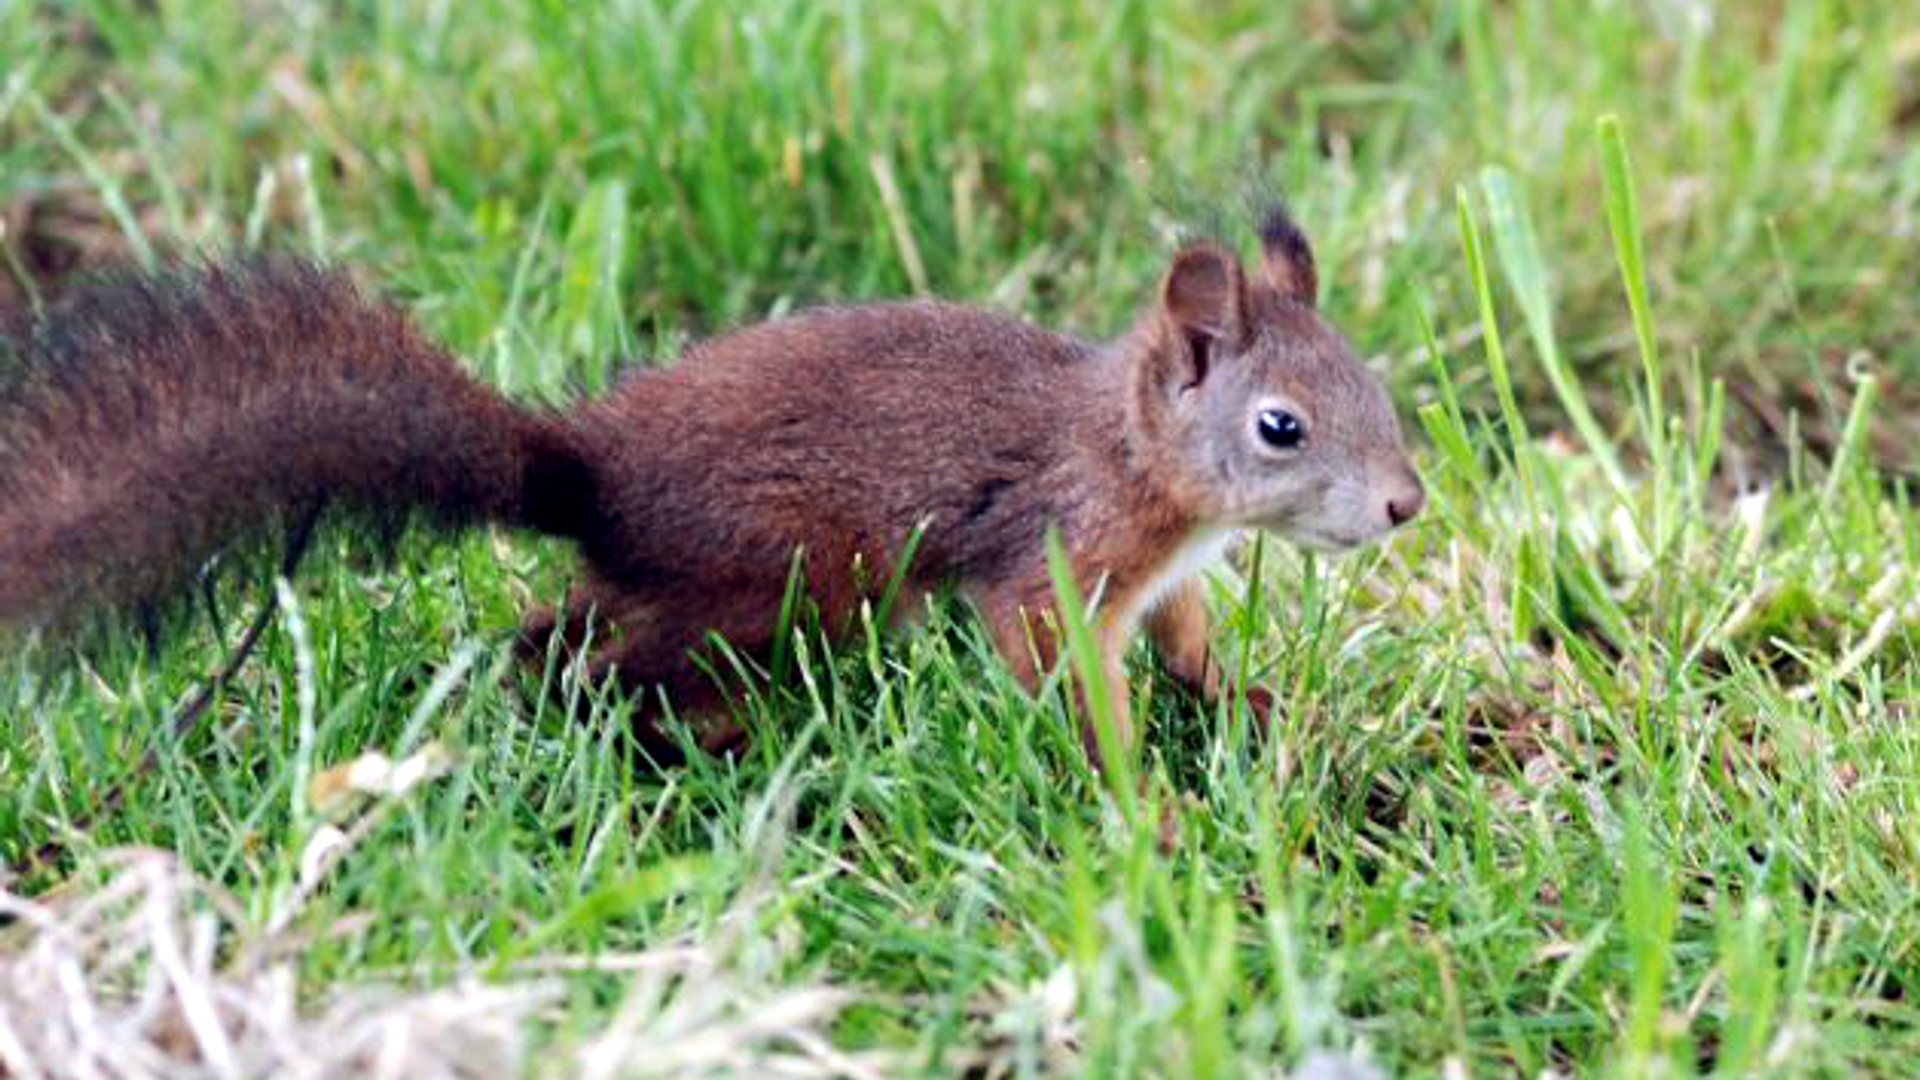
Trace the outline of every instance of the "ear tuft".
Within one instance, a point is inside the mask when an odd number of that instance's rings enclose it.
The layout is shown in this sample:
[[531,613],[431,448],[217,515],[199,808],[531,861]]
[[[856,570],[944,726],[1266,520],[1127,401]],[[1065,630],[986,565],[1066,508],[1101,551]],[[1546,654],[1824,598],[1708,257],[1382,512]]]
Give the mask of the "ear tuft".
[[1276,203],[1261,213],[1258,228],[1262,254],[1262,268],[1267,284],[1280,295],[1310,306],[1317,304],[1317,272],[1313,252],[1306,237],[1283,205]]

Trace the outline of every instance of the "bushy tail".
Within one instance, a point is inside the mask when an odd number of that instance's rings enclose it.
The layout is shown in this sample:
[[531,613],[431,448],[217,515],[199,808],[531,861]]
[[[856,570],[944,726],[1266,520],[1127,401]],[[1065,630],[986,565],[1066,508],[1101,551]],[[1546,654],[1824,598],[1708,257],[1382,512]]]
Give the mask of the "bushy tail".
[[146,605],[177,592],[211,556],[236,543],[296,527],[323,511],[348,510],[391,524],[419,514],[453,526],[496,521],[566,532],[584,502],[585,475],[561,427],[544,414],[523,410],[472,377],[390,306],[363,298],[344,276],[292,261],[174,271],[95,287],[33,321],[0,319],[0,626],[61,624],[98,609]]

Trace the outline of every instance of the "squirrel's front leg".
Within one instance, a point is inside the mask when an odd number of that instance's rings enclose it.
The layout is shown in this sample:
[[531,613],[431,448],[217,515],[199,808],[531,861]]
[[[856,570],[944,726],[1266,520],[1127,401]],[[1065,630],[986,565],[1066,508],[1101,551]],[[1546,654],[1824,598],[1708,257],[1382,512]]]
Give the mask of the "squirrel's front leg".
[[[1232,683],[1212,654],[1210,624],[1201,583],[1197,579],[1175,586],[1147,616],[1145,629],[1167,673],[1209,704],[1216,703],[1224,693],[1231,693]],[[1245,693],[1246,700],[1264,729],[1274,705],[1271,694],[1259,687],[1247,687]]]
[[[1029,692],[1036,691],[1059,655],[1058,624],[1045,589],[1008,587],[987,588],[975,595],[975,604],[984,619],[992,642],[1009,669]],[[1131,750],[1133,740],[1129,688],[1124,669],[1126,635],[1105,626],[1100,631],[1100,670],[1092,676],[1103,680],[1117,743],[1123,753]],[[1076,696],[1083,744],[1092,762],[1105,768],[1090,704],[1083,685]]]

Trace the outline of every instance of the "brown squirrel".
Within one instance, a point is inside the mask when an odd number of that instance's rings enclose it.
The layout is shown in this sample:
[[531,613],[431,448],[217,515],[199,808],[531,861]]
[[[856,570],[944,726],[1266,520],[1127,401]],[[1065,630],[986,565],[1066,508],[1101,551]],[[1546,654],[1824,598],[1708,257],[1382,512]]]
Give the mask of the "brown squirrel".
[[1098,345],[975,308],[924,300],[816,309],[696,343],[678,365],[631,374],[606,395],[563,410],[520,407],[475,379],[390,306],[364,299],[344,275],[295,262],[257,262],[144,276],[92,288],[35,320],[0,318],[0,370],[15,369],[0,399],[0,627],[61,625],[80,613],[145,604],[174,592],[218,551],[329,507],[391,520],[419,514],[456,527],[496,522],[575,540],[589,571],[565,611],[530,614],[522,638],[536,652],[557,633],[569,648],[589,647],[588,670],[667,697],[680,713],[711,716],[723,699],[697,658],[712,632],[748,654],[768,651],[797,554],[823,627],[844,630],[916,534],[912,560],[897,575],[909,599],[946,586],[972,601],[1006,664],[1031,689],[1055,657],[1045,533],[1057,527],[1080,589],[1098,596],[1094,618],[1118,733],[1130,739],[1121,656],[1142,624],[1172,675],[1210,699],[1224,690],[1195,573],[1241,528],[1266,528],[1314,549],[1343,550],[1372,541],[1417,515],[1424,498],[1387,395],[1316,309],[1317,274],[1308,241],[1283,210],[1262,215],[1257,275],[1219,242],[1192,242],[1174,254],[1155,299],[1122,338]]

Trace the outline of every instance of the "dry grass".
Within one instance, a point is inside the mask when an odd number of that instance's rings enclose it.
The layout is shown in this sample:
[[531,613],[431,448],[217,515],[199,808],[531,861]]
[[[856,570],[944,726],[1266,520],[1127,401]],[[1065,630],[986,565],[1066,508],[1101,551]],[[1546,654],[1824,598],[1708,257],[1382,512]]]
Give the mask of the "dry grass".
[[[479,970],[461,972],[435,989],[414,989],[415,980],[333,985],[317,1000],[302,992],[296,971],[305,936],[259,927],[232,897],[197,877],[170,852],[120,848],[99,855],[91,882],[84,874],[50,894],[33,899],[0,887],[0,917],[11,923],[0,936],[0,1076],[12,1080],[123,1080],[260,1077],[473,1080],[534,1076],[589,1080],[880,1077],[882,1062],[834,1050],[824,1032],[853,996],[839,989],[777,984],[765,968],[776,959],[765,943],[739,932],[754,925],[755,900],[743,898],[709,941],[671,943],[643,952],[580,958],[546,957],[487,978]],[[314,834],[303,874],[266,926],[294,926],[305,902],[391,803],[380,803],[347,828],[323,827]],[[597,1031],[568,1030],[564,1023],[562,971],[626,972],[625,994]],[[358,772],[379,773],[370,754]],[[362,919],[335,924],[345,934]]]

